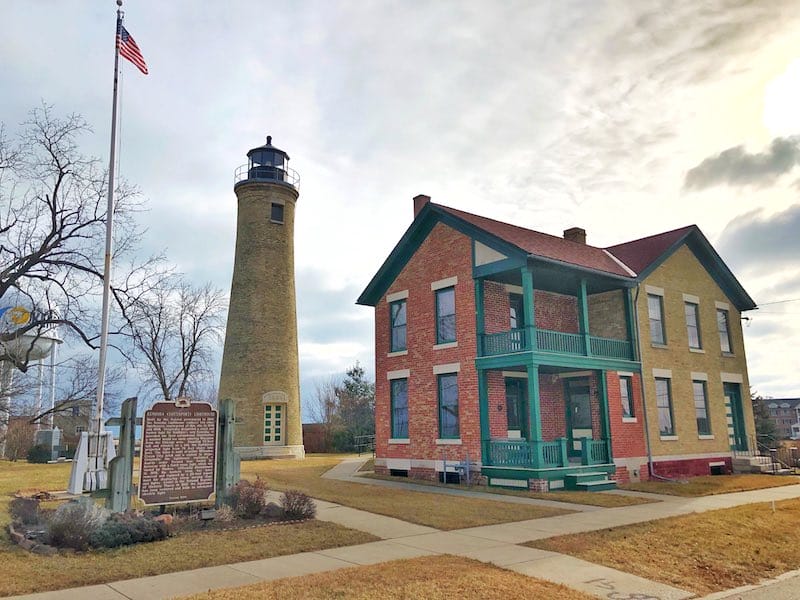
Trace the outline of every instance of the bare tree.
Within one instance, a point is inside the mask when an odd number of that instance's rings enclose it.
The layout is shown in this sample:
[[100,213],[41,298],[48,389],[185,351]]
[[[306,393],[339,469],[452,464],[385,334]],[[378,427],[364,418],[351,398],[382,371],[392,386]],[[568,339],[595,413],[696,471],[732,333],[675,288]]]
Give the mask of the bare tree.
[[[98,160],[84,156],[78,149],[78,138],[89,131],[88,124],[76,114],[61,119],[53,115],[51,107],[44,105],[32,112],[16,142],[11,142],[0,126],[0,291],[1,307],[21,307],[0,325],[0,355],[23,373],[28,368],[36,340],[57,326],[67,335],[73,335],[94,349],[99,335],[98,300],[102,290],[106,205],[107,174]],[[142,291],[152,287],[154,278],[159,278],[160,256],[116,270],[111,292],[122,315]],[[115,245],[115,261],[117,265],[136,248],[142,232],[133,221],[133,215],[139,207],[135,191],[122,183],[117,190]]]
[[221,342],[226,304],[223,293],[209,284],[197,287],[178,277],[173,277],[162,285],[137,299],[128,312],[129,323],[126,332],[130,341],[130,347],[126,352],[130,364],[139,368],[149,384],[167,401],[186,395],[192,389],[196,390],[207,384],[211,374],[209,364],[215,346]]

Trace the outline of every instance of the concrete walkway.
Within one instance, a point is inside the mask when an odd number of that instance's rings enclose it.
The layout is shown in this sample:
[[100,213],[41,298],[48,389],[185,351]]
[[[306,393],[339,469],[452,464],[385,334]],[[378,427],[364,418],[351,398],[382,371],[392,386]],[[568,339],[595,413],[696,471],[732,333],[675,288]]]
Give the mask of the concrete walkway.
[[[383,539],[377,542],[135,579],[94,586],[17,597],[40,600],[66,600],[90,598],[101,600],[154,600],[276,579],[427,555],[450,554],[475,559],[531,576],[567,585],[601,598],[646,598],[650,600],[678,600],[695,596],[689,592],[565,555],[517,545],[526,541],[599,529],[751,503],[800,497],[800,485],[700,498],[669,497],[665,502],[589,511],[533,520],[450,531],[442,531],[324,501],[317,501],[318,518],[370,533]],[[330,478],[351,478],[361,483],[378,481],[352,475],[363,461],[347,461],[325,474]],[[430,493],[463,491],[413,485]],[[500,501],[517,497],[480,493]],[[754,600],[771,596],[740,596]],[[562,507],[565,503],[552,503]]]

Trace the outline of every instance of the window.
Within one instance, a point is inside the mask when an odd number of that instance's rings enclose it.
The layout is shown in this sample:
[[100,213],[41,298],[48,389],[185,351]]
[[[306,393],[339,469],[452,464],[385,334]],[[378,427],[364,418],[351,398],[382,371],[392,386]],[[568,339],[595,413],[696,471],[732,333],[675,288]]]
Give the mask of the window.
[[666,378],[655,378],[656,396],[656,401],[658,413],[659,427],[659,432],[661,436],[673,436],[675,433],[673,422],[671,393],[670,386],[670,380]]
[[717,323],[720,339],[721,351],[728,353],[732,352],[731,348],[730,337],[729,320],[728,311],[723,309],[717,309]]
[[447,343],[456,341],[455,298],[455,294],[454,287],[441,289],[436,291],[436,343],[439,344]]
[[633,395],[632,384],[632,377],[628,376],[620,376],[620,391],[622,407],[622,416],[625,418],[630,418],[634,417]]
[[693,349],[701,349],[701,342],[698,318],[698,305],[690,302],[685,302],[685,316],[688,338],[689,347]]
[[456,373],[439,375],[438,379],[439,426],[440,438],[459,438],[459,433],[458,386]]
[[391,437],[397,439],[407,439],[409,435],[408,432],[408,380],[404,378],[402,379],[394,379],[390,381],[391,389],[391,409],[392,413],[391,430]]
[[692,381],[698,435],[711,435],[710,421],[708,415],[708,409],[706,389],[706,381]]
[[81,416],[80,415],[80,406],[75,405],[71,407],[71,413],[73,417]]
[[391,338],[390,351],[394,352],[406,350],[407,346],[406,330],[407,326],[406,307],[406,299],[390,303]]
[[509,294],[510,316],[510,329],[519,329],[524,327],[523,296],[519,294],[515,294]]
[[271,203],[271,209],[270,220],[275,223],[284,224],[284,205],[277,203]]
[[657,344],[666,344],[666,338],[663,317],[663,297],[656,295],[648,294],[648,307],[651,342]]
[[75,427],[75,434],[78,435],[86,431],[86,427],[80,425]]

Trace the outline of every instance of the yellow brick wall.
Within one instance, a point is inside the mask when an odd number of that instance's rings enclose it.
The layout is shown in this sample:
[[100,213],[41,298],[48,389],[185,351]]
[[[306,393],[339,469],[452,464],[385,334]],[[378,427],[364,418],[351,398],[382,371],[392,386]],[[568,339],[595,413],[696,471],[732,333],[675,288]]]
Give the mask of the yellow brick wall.
[[[654,271],[642,284],[636,306],[639,324],[643,380],[645,389],[651,448],[654,456],[675,455],[690,455],[730,451],[721,372],[741,374],[743,381],[740,385],[747,436],[755,435],[740,314],[688,247],[684,245]],[[677,440],[673,441],[660,440],[653,368],[672,370],[671,391],[673,407],[673,423]],[[691,372],[707,373],[707,397],[713,440],[699,439],[696,424]],[[651,343],[646,285],[663,289],[664,320],[667,344],[663,349]],[[698,317],[700,328],[702,352],[690,351],[684,311],[684,294],[699,297]],[[722,355],[717,326],[715,301],[729,304],[729,323],[732,351],[731,355]]]
[[[252,182],[237,187],[238,207],[236,250],[220,382],[219,397],[236,400],[237,423],[234,442],[237,447],[263,446],[264,442],[264,423],[263,394],[274,391],[286,392],[288,400],[283,431],[285,445],[303,445],[300,409],[293,233],[297,191],[287,186]],[[284,203],[284,224],[270,222],[271,202]]]

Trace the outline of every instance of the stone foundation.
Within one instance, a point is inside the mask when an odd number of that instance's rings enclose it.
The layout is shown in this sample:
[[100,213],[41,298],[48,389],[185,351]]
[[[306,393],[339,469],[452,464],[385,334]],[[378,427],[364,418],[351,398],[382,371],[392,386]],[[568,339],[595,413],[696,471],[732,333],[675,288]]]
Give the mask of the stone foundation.
[[254,460],[263,459],[284,458],[305,459],[305,451],[303,445],[294,445],[292,446],[272,446],[236,447],[235,450],[240,456],[241,460]]

